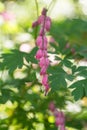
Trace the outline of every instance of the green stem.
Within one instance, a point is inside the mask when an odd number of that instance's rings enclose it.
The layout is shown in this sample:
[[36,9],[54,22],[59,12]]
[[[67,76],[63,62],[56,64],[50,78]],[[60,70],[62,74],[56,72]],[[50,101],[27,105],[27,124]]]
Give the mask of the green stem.
[[39,11],[38,4],[37,0],[35,0],[36,7],[37,13],[37,19],[39,15]]
[[57,0],[52,0],[48,6],[47,10],[50,11],[48,10],[52,11],[55,3]]
[[[39,9],[37,0],[35,0],[36,10],[37,16],[37,20],[39,16]],[[35,29],[35,37],[34,35],[35,41],[36,41],[38,30],[38,25]]]
[[53,0],[52,0],[49,5],[47,9],[48,11],[51,6],[53,2]]

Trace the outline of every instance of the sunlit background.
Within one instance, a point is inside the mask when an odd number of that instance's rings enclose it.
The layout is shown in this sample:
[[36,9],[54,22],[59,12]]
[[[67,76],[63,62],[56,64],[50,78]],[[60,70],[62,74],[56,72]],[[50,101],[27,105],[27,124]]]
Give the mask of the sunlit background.
[[[42,8],[42,7],[46,7],[49,8],[48,13],[48,15],[50,15],[52,19],[52,20],[56,20],[59,21],[63,20],[67,18],[71,19],[79,17],[82,17],[82,19],[86,19],[87,15],[87,1],[85,0],[46,0],[38,1],[39,5],[38,6],[38,10],[36,11],[37,6],[36,5],[34,0],[30,1],[30,0],[19,1],[21,0],[17,1],[19,2],[10,0],[12,1],[6,0],[8,1],[0,2],[0,13],[1,11],[0,18],[0,43],[3,43],[1,44],[0,45],[0,50],[4,49],[2,48],[4,47],[9,49],[14,48],[14,42],[17,43],[24,43],[26,49],[27,46],[27,51],[29,51],[29,48],[31,48],[28,43],[28,46],[27,43],[27,42],[31,41],[32,37],[29,32],[33,31],[30,29],[33,19],[34,21],[37,17],[37,11],[39,15]],[[14,40],[15,41],[11,40],[10,36],[8,36],[9,33],[9,35],[11,34],[12,36],[15,35]],[[25,28],[23,30],[22,26],[24,25],[25,25]],[[27,28],[28,33],[24,30]],[[3,35],[3,33],[6,34],[6,35]],[[33,11],[31,10],[34,9]],[[25,47],[20,47],[23,48]],[[20,24],[21,26],[19,26]],[[3,37],[5,36],[5,38]],[[1,50],[0,52],[1,54]]]
[[[32,23],[35,19],[36,20],[42,9],[44,7],[48,8],[48,14],[51,18],[53,22],[56,22],[61,23],[65,20],[67,19],[71,20],[80,18],[80,19],[85,21],[86,23],[87,21],[87,0],[35,0],[1,0],[0,3],[0,55],[4,52],[9,52],[11,48],[12,49],[18,49],[23,52],[30,52],[33,47],[35,46],[35,42],[34,37],[32,34],[33,32],[32,27]],[[84,116],[87,114],[87,98],[84,98],[84,99],[75,103],[67,100],[66,102],[66,106],[65,108],[67,112],[65,113],[70,113],[72,117],[72,112],[73,114],[74,112],[73,117],[77,115],[77,119],[82,119],[83,118],[87,120],[87,116]],[[15,100],[15,102],[11,102],[9,99],[5,104],[1,104],[0,107],[0,122],[4,125],[2,126],[6,125],[3,122],[5,121],[6,124],[10,124],[8,120],[4,120],[11,116],[14,114],[16,107],[17,109],[18,104]],[[15,117],[9,126],[9,127],[5,129],[5,127],[0,128],[0,130],[29,130],[26,125],[26,127],[25,128],[21,128],[22,124],[17,124],[17,121]],[[35,130],[45,130],[45,128],[43,122],[44,115],[42,113],[38,112],[36,114],[36,118],[40,118],[40,122],[42,123],[38,123],[34,122],[33,125]],[[13,76],[16,78],[20,77],[20,79],[26,77],[26,73],[22,73],[21,70],[16,70]],[[9,79],[7,71],[1,72],[0,70],[0,78],[4,81],[8,80]],[[23,107],[24,110],[27,111],[31,105],[31,101],[28,101]],[[32,89],[29,93],[35,92],[33,93],[37,94],[39,89],[38,85],[36,87]],[[54,123],[54,119],[52,115],[48,117],[48,122],[50,123]],[[28,113],[27,117],[29,118],[27,119],[32,119],[34,115],[31,110],[31,113]],[[82,130],[87,130],[87,123],[83,122],[83,127],[85,128],[81,129]],[[75,128],[67,127],[67,130],[80,130],[80,129]],[[18,92],[17,88],[13,89],[16,93]],[[82,117],[77,114],[81,112],[82,111]],[[79,63],[79,64],[83,63],[83,66],[86,62],[84,61]],[[84,108],[86,108],[83,112],[82,109]],[[86,40],[87,38],[87,32],[86,34]],[[72,46],[72,41],[71,44]],[[87,41],[86,44],[87,46]]]

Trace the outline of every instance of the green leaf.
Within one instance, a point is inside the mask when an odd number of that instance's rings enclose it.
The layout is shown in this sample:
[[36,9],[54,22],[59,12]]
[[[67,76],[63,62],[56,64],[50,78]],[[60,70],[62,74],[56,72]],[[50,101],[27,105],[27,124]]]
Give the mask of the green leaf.
[[32,49],[30,53],[26,53],[25,56],[25,60],[26,58],[27,62],[29,62],[37,64],[37,60],[35,59],[35,55],[38,49],[37,47],[36,47]]
[[70,86],[68,87],[70,88],[74,88],[73,92],[72,90],[72,95],[74,96],[75,100],[78,100],[82,98],[83,97],[87,96],[87,79],[83,79],[85,80],[81,80],[77,81]]
[[85,89],[85,96],[87,96],[87,86],[83,89]]
[[82,70],[84,71],[79,72],[77,75],[87,78],[87,70]]
[[75,77],[74,75],[68,74],[66,75],[66,79],[67,79],[71,81],[73,81]]
[[2,54],[2,57],[1,57],[3,61],[0,63],[0,69],[8,69],[9,71],[9,73],[11,73],[17,68],[22,68],[23,64],[23,57],[24,53],[17,50],[12,50],[11,52],[6,54]]
[[29,80],[30,82],[31,80],[31,82],[36,80],[36,73],[37,72],[33,71],[30,73]]
[[[60,88],[65,87],[66,87],[66,84],[67,86],[64,76],[63,78],[63,74],[56,74],[58,75],[54,74],[56,75],[49,76],[50,85],[53,91],[59,90]],[[55,78],[55,76],[56,76],[56,77]]]
[[76,70],[76,71],[80,71],[87,70],[87,66],[79,66]]
[[71,69],[72,69],[72,73],[73,75],[76,71],[77,68],[74,64]]
[[81,47],[81,48],[78,52],[79,54],[85,58],[87,58],[87,47],[85,46]]
[[57,74],[59,73],[57,72],[65,74],[67,73],[59,66],[54,66],[52,67],[50,66],[47,71],[49,72],[47,73],[54,74],[56,73]]
[[65,66],[71,68],[72,64],[72,62],[67,59],[65,59],[62,61]]
[[82,98],[84,94],[83,87],[78,87],[72,91],[72,96],[74,96],[75,101],[76,101]]
[[[86,40],[87,42],[87,36],[86,38],[87,32],[87,27],[86,29],[87,25],[87,22],[83,20],[79,19],[77,19],[69,20],[69,19],[61,22],[53,22],[50,32],[52,36],[57,40],[55,41],[59,40],[58,41],[61,39],[66,39],[66,40],[70,42],[68,43],[73,43],[76,44],[74,43],[78,44],[82,44],[83,42],[83,45],[87,44]],[[62,43],[64,42],[60,41],[59,44],[60,42],[60,46],[62,46],[61,42]],[[87,55],[86,56],[87,58]]]
[[1,94],[2,94],[0,97],[0,103],[5,103],[9,100],[13,101],[14,100],[13,95],[13,91],[9,90],[11,89],[5,89],[5,88],[1,90]]
[[54,91],[58,90],[62,87],[66,87],[67,85],[65,78],[66,74],[66,72],[61,68],[57,66],[53,66],[55,67],[51,67],[48,69],[49,77],[49,81],[52,91]]
[[87,67],[85,66],[81,66],[77,68],[76,71],[76,75],[78,76],[82,76],[86,78],[87,78]]
[[20,68],[21,69],[24,64],[23,58],[25,58],[27,62],[36,63],[37,63],[37,60],[34,58],[37,50],[37,48],[33,48],[31,52],[29,53],[22,52],[18,50],[11,50],[11,52],[9,53],[2,54],[1,58],[2,62],[0,62],[0,70],[4,70],[5,69],[9,70],[9,73],[12,73],[15,69]]

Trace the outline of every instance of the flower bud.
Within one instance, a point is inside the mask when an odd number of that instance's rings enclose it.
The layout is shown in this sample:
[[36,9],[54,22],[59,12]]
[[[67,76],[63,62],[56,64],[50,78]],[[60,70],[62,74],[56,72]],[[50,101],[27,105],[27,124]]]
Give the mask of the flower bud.
[[45,94],[46,96],[48,92],[50,87],[49,84],[45,84],[47,85],[44,85],[45,89]]
[[47,11],[46,7],[45,9],[44,7],[41,13],[42,15],[46,15]]
[[39,65],[41,67],[46,66],[46,69],[49,65],[49,59],[44,57],[43,56],[40,60]]
[[32,28],[36,27],[37,25],[38,27],[38,21],[36,21],[32,23]]
[[38,24],[43,24],[44,22],[45,17],[46,16],[43,15],[39,16],[38,20]]
[[36,40],[36,42],[37,46],[41,46],[42,44],[42,36],[38,36]]
[[49,107],[50,111],[53,111],[51,112],[55,111],[55,106],[54,102],[50,102]]
[[43,28],[41,28],[39,34],[41,36],[43,36],[45,32],[44,32]]
[[60,119],[58,116],[55,121],[55,123],[57,127],[61,124]]
[[43,75],[42,82],[43,86],[44,84],[45,90],[45,95],[46,95],[49,89],[48,79],[48,75],[45,73],[47,73],[47,69],[49,65],[50,62],[47,56],[47,41],[48,43],[46,36],[45,35],[46,31],[49,31],[51,24],[51,19],[50,18],[46,16],[47,9],[44,8],[41,13],[41,14],[38,19],[38,20],[33,23],[32,26],[33,28],[39,25],[41,25],[40,32],[39,30],[39,35],[36,40],[36,45],[37,45],[39,49],[36,54],[36,59],[39,60],[39,65],[41,68],[40,75]]
[[36,59],[39,60],[43,55],[43,50],[39,49],[36,54]]
[[60,128],[60,130],[66,130],[64,125],[61,125]]
[[56,109],[55,108],[54,115],[55,117],[59,117],[59,111]]
[[43,75],[42,82],[43,85],[47,85],[48,81],[48,75],[46,74],[47,75]]
[[47,47],[47,39],[44,35],[44,37],[40,36],[38,36],[36,40],[36,43],[39,48],[44,50],[45,49],[46,51]]
[[46,70],[47,70],[46,66],[44,66],[41,68],[40,75],[45,75],[46,74]]
[[51,20],[48,16],[46,19],[45,26],[46,31],[49,31],[51,26]]

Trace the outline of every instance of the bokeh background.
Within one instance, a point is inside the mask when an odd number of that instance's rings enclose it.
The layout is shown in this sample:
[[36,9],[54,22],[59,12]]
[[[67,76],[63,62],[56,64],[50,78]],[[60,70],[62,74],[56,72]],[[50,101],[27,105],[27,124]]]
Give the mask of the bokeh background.
[[[38,30],[32,29],[32,22],[36,20],[40,14],[41,11],[45,6],[48,10],[47,16],[48,14],[52,20],[52,26],[50,31],[47,35],[50,43],[52,44],[48,46],[49,52],[54,50],[51,48],[54,47],[55,48],[54,44],[60,46],[60,51],[62,59],[68,52],[72,55],[77,52],[78,54],[77,59],[73,61],[76,66],[80,65],[85,67],[87,64],[87,0],[0,0],[0,58],[3,53],[10,53],[11,50],[14,50],[14,58],[10,58],[10,60],[6,61],[5,64],[9,64],[7,68],[0,67],[0,130],[57,130],[55,123],[55,119],[51,112],[49,111],[48,107],[50,102],[53,101],[55,102],[57,108],[63,110],[65,114],[66,118],[66,130],[87,130],[87,98],[85,97],[75,102],[70,90],[68,90],[65,88],[60,88],[60,90],[52,93],[45,97],[43,93],[43,89],[41,86],[40,79],[39,70],[35,64],[36,62],[33,56],[34,56],[35,50],[31,51],[35,46],[35,40],[38,34]],[[22,54],[21,52],[24,52],[23,55],[31,53],[31,59],[29,63],[24,58],[24,65],[21,69],[20,61]],[[68,73],[71,73],[70,65],[67,62],[67,68],[65,68]],[[14,67],[15,61],[19,63],[19,68]],[[51,60],[56,64],[56,62],[51,56]],[[10,68],[10,73],[8,73],[8,68]],[[80,75],[78,78],[81,79]],[[87,79],[87,74],[86,77]]]

